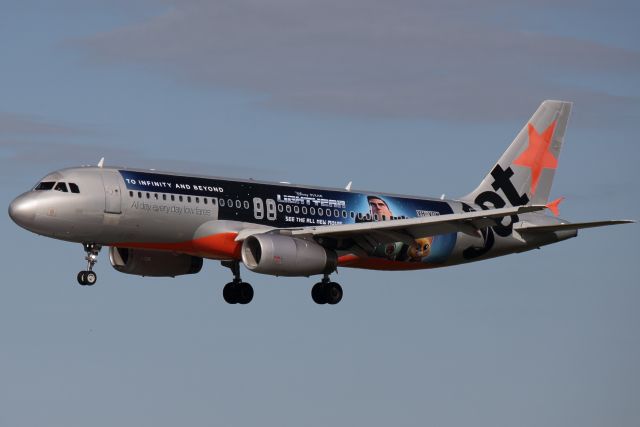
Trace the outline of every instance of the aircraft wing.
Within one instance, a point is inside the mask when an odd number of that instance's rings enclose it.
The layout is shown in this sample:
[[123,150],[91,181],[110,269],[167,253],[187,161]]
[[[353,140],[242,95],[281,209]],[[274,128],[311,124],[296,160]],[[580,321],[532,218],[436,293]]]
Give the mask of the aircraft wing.
[[492,226],[505,217],[543,210],[547,208],[542,205],[531,205],[469,212],[416,218],[349,224],[318,226],[313,226],[283,230],[286,234],[303,237],[304,236],[340,238],[371,236],[377,241],[389,241],[411,243],[415,238],[457,232],[463,232],[477,237],[478,231],[488,226]]

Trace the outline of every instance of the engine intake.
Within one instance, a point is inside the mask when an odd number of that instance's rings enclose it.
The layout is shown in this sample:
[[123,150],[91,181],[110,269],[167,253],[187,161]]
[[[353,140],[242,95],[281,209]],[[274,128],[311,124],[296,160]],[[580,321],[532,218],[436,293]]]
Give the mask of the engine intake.
[[174,277],[179,275],[192,274],[198,273],[201,269],[203,264],[203,258],[182,254],[176,254],[171,252],[123,248],[111,247],[109,251],[109,257],[111,265],[119,272],[143,276],[166,277]]
[[337,265],[337,255],[334,251],[326,249],[314,241],[273,234],[258,234],[250,236],[244,240],[241,253],[243,262],[249,270],[259,273],[281,276],[308,276],[318,274],[330,273],[334,271]]

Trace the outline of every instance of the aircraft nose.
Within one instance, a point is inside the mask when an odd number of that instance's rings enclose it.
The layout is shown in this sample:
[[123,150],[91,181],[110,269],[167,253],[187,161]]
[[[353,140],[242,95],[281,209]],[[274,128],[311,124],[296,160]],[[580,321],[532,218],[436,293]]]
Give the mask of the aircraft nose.
[[9,215],[14,222],[23,228],[27,228],[32,225],[35,218],[35,206],[32,199],[30,200],[24,196],[20,196],[11,202],[8,211]]

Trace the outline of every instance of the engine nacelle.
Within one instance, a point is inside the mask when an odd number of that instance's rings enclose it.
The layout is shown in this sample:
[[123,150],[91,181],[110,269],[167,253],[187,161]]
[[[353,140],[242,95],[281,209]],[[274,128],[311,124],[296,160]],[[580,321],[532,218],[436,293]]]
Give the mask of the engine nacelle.
[[198,273],[201,269],[203,264],[203,258],[182,254],[177,254],[169,252],[138,249],[110,247],[109,256],[111,265],[119,272],[143,276],[166,277],[174,277],[179,275],[192,274]]
[[326,249],[312,240],[307,240],[274,234],[259,234],[250,236],[244,240],[241,252],[243,262],[248,269],[254,272],[279,276],[307,276],[333,272],[337,265],[337,255],[334,251]]

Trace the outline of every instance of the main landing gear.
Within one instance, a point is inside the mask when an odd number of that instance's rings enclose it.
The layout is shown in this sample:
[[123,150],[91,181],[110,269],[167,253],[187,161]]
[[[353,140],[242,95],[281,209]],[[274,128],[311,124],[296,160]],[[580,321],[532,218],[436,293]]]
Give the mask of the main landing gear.
[[84,243],[83,246],[86,253],[87,254],[85,258],[87,262],[87,270],[79,272],[77,276],[77,280],[80,285],[86,286],[90,286],[96,283],[97,279],[96,273],[92,271],[93,267],[96,263],[101,247],[101,245],[92,243]]
[[313,301],[318,304],[327,304],[334,305],[340,302],[343,296],[343,291],[341,286],[335,282],[331,282],[329,276],[325,274],[321,282],[315,284],[312,289],[311,294]]
[[240,270],[239,261],[222,261],[221,264],[231,270],[234,276],[234,278],[232,282],[226,284],[223,289],[223,297],[226,302],[230,304],[248,304],[253,298],[254,292],[252,287],[249,283],[243,282],[240,277]]

